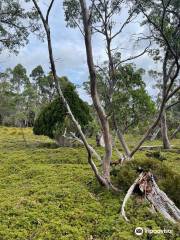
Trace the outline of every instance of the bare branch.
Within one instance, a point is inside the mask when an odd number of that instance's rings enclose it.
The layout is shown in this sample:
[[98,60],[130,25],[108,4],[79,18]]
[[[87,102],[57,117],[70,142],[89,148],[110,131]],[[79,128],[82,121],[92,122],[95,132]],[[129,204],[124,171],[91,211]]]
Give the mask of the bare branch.
[[180,90],[180,86],[179,86],[176,88],[167,96],[166,101],[167,101],[172,97]]
[[175,102],[167,106],[166,105],[166,110],[168,110],[174,106],[180,103],[180,100],[179,100]]
[[91,95],[93,102],[95,108],[99,118],[101,124],[105,145],[105,152],[103,160],[103,176],[104,180],[103,184],[108,187],[109,186],[110,176],[110,164],[112,153],[112,147],[110,133],[108,120],[105,112],[101,104],[98,93],[97,88],[97,79],[94,62],[92,48],[92,43],[91,36],[92,32],[91,25],[89,21],[89,14],[85,0],[80,0],[81,7],[84,27],[85,37],[84,36],[86,51],[87,61],[90,77],[90,81]]
[[[94,148],[92,148],[89,144],[89,147],[94,155],[97,159],[98,160],[101,162],[102,162],[102,160],[98,153],[96,152]],[[72,136],[72,138],[70,138],[76,140],[82,144],[83,144],[83,141],[74,134],[75,133],[70,132],[70,133]]]
[[37,3],[36,0],[32,0],[35,6],[37,11],[38,11],[38,15],[39,14],[44,26],[45,29],[45,31],[47,26],[46,21],[43,15],[41,10],[40,9],[40,8]]
[[80,31],[84,38],[84,33],[80,25],[72,15],[72,19]]
[[146,18],[147,18],[148,22],[152,24],[155,28],[156,30],[160,32],[161,35],[166,43],[167,46],[169,50],[172,54],[176,60],[177,63],[178,61],[178,59],[176,54],[172,48],[169,42],[164,33],[164,29],[162,29],[153,21],[152,20],[149,16],[148,13],[147,15],[141,3],[139,2],[141,1],[138,1],[138,5],[141,10],[141,11]]
[[135,11],[135,8],[129,15],[125,21],[122,25],[118,32],[114,34],[111,38],[112,39],[113,39],[122,32],[122,31],[126,25],[132,21],[132,17]]
[[54,1],[55,0],[51,0],[51,2],[48,8],[46,16],[46,21],[48,24],[49,15],[53,5]]
[[[170,83],[167,90],[166,95],[167,97],[168,95],[169,94],[171,90],[175,80],[176,80],[176,76],[177,77],[179,72],[179,68],[178,67],[173,77],[170,78]],[[177,92],[175,90],[175,93],[173,93],[169,98],[168,96],[167,101]]]
[[44,27],[46,31],[46,37],[47,39],[49,56],[53,78],[57,92],[58,96],[60,101],[62,101],[67,111],[71,118],[71,119],[80,135],[88,154],[88,161],[98,181],[102,184],[106,186],[107,186],[107,183],[105,179],[100,175],[97,167],[92,159],[92,148],[87,141],[87,140],[83,132],[82,131],[81,127],[78,122],[75,118],[67,101],[63,93],[57,76],[56,69],[53,52],[52,45],[50,29],[48,23],[44,18],[44,17],[36,1],[37,0],[32,0],[38,12],[43,23]]
[[128,58],[120,61],[116,66],[117,67],[121,64],[125,62],[133,60],[145,54],[148,50],[151,45],[151,41],[150,44],[140,53],[139,54]]
[[132,194],[134,190],[134,189],[137,184],[142,178],[144,174],[145,173],[141,173],[138,177],[130,187],[128,190],[124,199],[123,202],[121,209],[121,214],[127,222],[128,221],[129,221],[127,217],[126,218],[125,207],[128,200]]
[[91,10],[89,14],[89,18],[88,20],[90,23],[92,18],[93,12],[93,11],[95,4],[95,0],[92,0]]

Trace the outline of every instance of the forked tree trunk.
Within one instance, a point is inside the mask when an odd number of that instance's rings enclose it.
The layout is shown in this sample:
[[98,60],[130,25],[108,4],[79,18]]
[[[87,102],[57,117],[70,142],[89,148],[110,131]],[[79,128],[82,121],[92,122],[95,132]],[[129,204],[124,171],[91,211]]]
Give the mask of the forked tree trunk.
[[168,131],[166,117],[166,113],[167,112],[163,111],[161,119],[161,131],[163,144],[163,148],[166,149],[171,149],[171,145],[168,137]]
[[161,129],[159,126],[154,132],[150,138],[150,141],[152,141],[156,139],[158,134],[159,134],[159,133]]
[[89,12],[86,5],[86,1],[84,0],[80,0],[83,21],[84,31],[84,37],[86,50],[87,62],[89,70],[90,78],[90,83],[91,95],[95,109],[98,115],[100,122],[102,130],[105,146],[105,154],[103,160],[103,176],[107,181],[108,183],[110,180],[110,165],[112,153],[112,147],[110,131],[109,126],[108,119],[103,108],[102,108],[97,90],[97,84],[96,73],[93,59],[92,46],[91,35],[92,33],[90,17]]
[[135,188],[138,188],[143,194],[146,199],[153,205],[156,210],[157,211],[161,213],[164,217],[165,218],[174,223],[179,222],[180,220],[180,211],[176,206],[172,200],[161,190],[159,188],[157,184],[154,179],[153,174],[150,172],[144,172],[139,175],[139,176],[134,182],[129,189],[124,199],[121,210],[121,213],[127,222],[128,220],[127,216],[126,218],[125,210],[125,206],[129,198],[132,194]]

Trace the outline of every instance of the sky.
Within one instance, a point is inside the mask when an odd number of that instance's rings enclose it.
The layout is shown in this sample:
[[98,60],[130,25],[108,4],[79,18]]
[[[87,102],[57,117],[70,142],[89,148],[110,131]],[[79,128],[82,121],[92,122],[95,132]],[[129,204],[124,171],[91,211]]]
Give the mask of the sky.
[[[55,0],[50,17],[50,22],[52,39],[54,56],[56,61],[57,72],[59,76],[66,76],[76,85],[81,98],[86,101],[91,102],[90,98],[82,88],[82,83],[88,80],[88,71],[86,59],[86,55],[83,36],[78,29],[73,29],[66,27],[66,23],[64,19],[63,1]],[[26,46],[21,48],[18,55],[11,54],[6,51],[3,51],[0,56],[0,70],[2,71],[7,68],[12,68],[19,63],[26,67],[29,74],[37,65],[41,65],[46,72],[50,71],[50,66],[49,62],[47,45],[46,41],[42,42],[36,36],[31,34],[29,38],[29,42]],[[119,37],[114,42],[114,46],[119,48],[122,54],[122,60],[132,55],[135,55],[143,51],[143,49],[149,44],[145,42],[138,46],[135,45],[134,40],[132,36],[147,30],[140,27],[140,19],[136,19],[132,24],[128,25]],[[105,48],[105,42],[100,35],[96,34],[93,37],[93,52],[95,64],[99,64],[107,59]],[[150,57],[146,54],[133,61],[137,66],[145,69],[147,73],[150,69],[158,70],[160,66],[154,63]],[[156,96],[157,92],[154,88],[154,81],[146,73],[143,78],[146,83],[147,90],[152,97]],[[127,9],[123,9],[120,16],[116,20],[116,26],[118,29],[127,15]],[[46,11],[49,0],[41,0],[39,1],[41,9],[45,12]],[[24,5],[25,9],[31,6]],[[23,0],[21,4],[25,4]]]

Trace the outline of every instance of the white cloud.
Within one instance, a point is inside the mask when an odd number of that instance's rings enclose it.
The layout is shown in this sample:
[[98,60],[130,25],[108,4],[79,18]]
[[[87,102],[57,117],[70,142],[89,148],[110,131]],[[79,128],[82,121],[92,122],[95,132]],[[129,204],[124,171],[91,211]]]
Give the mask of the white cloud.
[[[73,82],[78,85],[82,85],[82,83],[88,79],[88,73],[86,61],[86,56],[84,42],[81,33],[77,30],[66,28],[66,24],[64,20],[64,15],[62,7],[62,1],[57,1],[53,9],[52,15],[50,19],[50,23],[52,27],[52,37],[54,56],[55,57],[58,75],[61,76],[65,75]],[[46,42],[43,43],[34,36],[31,35],[29,44],[26,47],[22,48],[17,56],[13,55],[10,55],[5,51],[1,54],[0,59],[0,64],[3,69],[10,67],[13,68],[16,64],[20,63],[26,67],[29,73],[33,70],[32,69],[38,65],[42,65],[46,72],[50,70],[49,66],[49,62],[47,46]],[[141,51],[144,46],[143,45],[138,49],[134,47],[133,42],[130,36],[134,33],[139,33],[141,30],[138,23],[136,22],[128,26],[128,28],[124,30],[123,34],[113,44],[118,46],[122,52],[123,59],[129,56]],[[107,58],[104,48],[105,44],[104,40],[99,36],[93,36],[93,51],[95,59],[95,64],[99,63],[103,61]],[[149,70],[156,67],[149,57],[150,56],[145,55],[135,61],[138,67],[142,67]],[[83,90],[79,88],[79,92],[82,98],[89,101],[89,98]],[[147,88],[149,92],[152,87],[152,85],[146,75]],[[123,21],[127,14],[127,9],[122,13],[122,17],[118,21],[119,23]],[[44,11],[46,7],[45,0],[42,6]]]

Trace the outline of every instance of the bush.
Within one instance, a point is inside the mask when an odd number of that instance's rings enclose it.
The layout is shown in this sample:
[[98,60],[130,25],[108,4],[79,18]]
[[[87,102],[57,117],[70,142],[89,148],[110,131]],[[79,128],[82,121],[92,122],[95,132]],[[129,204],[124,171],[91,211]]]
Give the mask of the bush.
[[[51,137],[49,138],[55,138],[58,134],[58,136],[62,135],[66,127],[74,132],[74,127],[71,122],[68,115],[67,111],[64,106],[62,100],[61,102],[59,98],[56,98],[55,100],[48,105],[43,109],[42,110],[39,115],[35,121],[33,132],[37,135],[43,135]],[[83,129],[85,129],[91,119],[91,117],[88,104],[82,101],[79,97],[75,90],[74,86],[70,84],[69,84],[64,88],[63,92],[66,99],[75,117],[78,121],[82,128]]]

